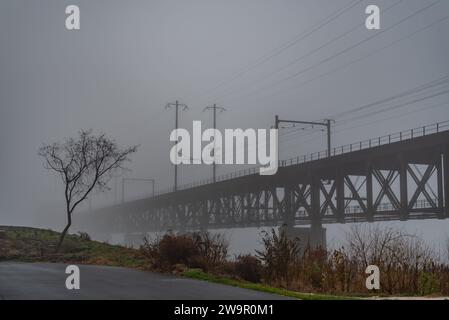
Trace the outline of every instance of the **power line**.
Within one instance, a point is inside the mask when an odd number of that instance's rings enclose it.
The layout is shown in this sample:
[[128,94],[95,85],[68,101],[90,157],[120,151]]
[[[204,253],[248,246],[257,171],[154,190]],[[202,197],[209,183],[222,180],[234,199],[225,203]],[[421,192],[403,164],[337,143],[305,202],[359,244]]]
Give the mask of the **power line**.
[[[382,30],[375,34],[358,42],[355,44],[348,47],[329,57],[324,59],[313,65],[303,69],[287,77],[285,77],[269,85],[261,87],[247,94],[230,99],[230,101],[235,101],[255,94],[260,91],[264,91],[271,88],[290,80],[295,78],[304,73],[322,65],[350,51],[375,38],[396,27],[404,22],[408,20],[441,2],[443,0],[438,0],[424,7],[402,19],[398,22],[387,28]],[[448,18],[447,17],[438,21],[438,23]],[[296,88],[299,86],[295,86]]]
[[[422,28],[417,30],[406,36],[394,41],[394,42],[387,45],[375,51],[368,55],[358,59],[340,67],[335,69],[330,72],[320,75],[318,78],[312,79],[312,81],[348,66],[349,65],[364,59],[377,53],[387,48],[413,36],[420,32],[426,30],[443,21],[448,19],[449,17],[448,15]],[[426,7],[421,9],[410,16],[402,20],[402,22],[414,15],[425,10],[439,2],[438,1]],[[409,92],[406,92],[394,97],[396,98]],[[300,128],[295,131],[303,130],[307,128]],[[413,90],[419,90],[420,87],[412,89]],[[420,89],[425,89],[423,85]],[[433,81],[429,84],[435,84]],[[353,110],[344,112],[353,112]],[[446,78],[443,78],[438,80],[443,80]],[[366,107],[365,105],[360,108]],[[283,132],[280,136],[284,135]],[[380,104],[380,101],[376,102]],[[394,27],[393,25],[390,29]],[[415,93],[417,92],[412,92]],[[385,102],[387,101],[382,101]]]
[[432,81],[401,93],[377,101],[372,103],[368,104],[349,110],[333,115],[333,117],[340,117],[349,114],[367,109],[372,107],[376,105],[384,104],[384,103],[404,97],[408,95],[417,93],[445,83],[449,83],[449,75],[440,78]]
[[[382,112],[394,110],[402,107],[410,105],[429,99],[449,93],[449,88],[447,89],[442,91],[422,98],[417,99],[404,103],[390,107],[388,109],[381,110],[369,115],[370,116],[381,113]],[[334,126],[334,127],[338,127],[344,125],[348,122],[358,120],[363,118],[366,116],[360,116],[358,117],[344,120],[344,122],[340,122],[335,125]],[[284,143],[297,137],[292,136],[281,142],[285,142]],[[338,133],[347,129],[343,129],[341,130],[334,131],[334,133]],[[431,107],[435,107],[439,106],[444,105],[444,103],[442,104],[438,104]],[[318,137],[313,139],[305,141],[306,142],[314,140],[318,138]],[[389,118],[384,119],[388,121]],[[379,121],[381,120],[377,120],[375,121]]]
[[[447,16],[427,26],[426,27],[416,31],[409,35],[400,39],[401,40],[397,40],[391,44],[390,44],[387,46],[382,48],[381,50],[392,45],[397,43],[402,40],[407,39],[421,31],[425,30],[438,23],[449,18],[449,16]],[[441,1],[436,1],[436,2],[429,6],[427,8],[435,4]],[[426,9],[426,8],[424,8],[420,10],[423,11]],[[418,92],[412,92],[415,94]],[[438,93],[440,94],[444,94],[444,92],[442,93]],[[427,97],[425,98],[429,98],[431,97]],[[377,52],[380,51],[379,49]],[[360,60],[361,59],[357,60],[360,61]],[[373,54],[369,55],[370,56]],[[422,100],[424,99],[419,99]],[[417,14],[416,12],[415,14]]]
[[[410,105],[448,93],[449,93],[449,89],[441,88],[437,90],[444,90],[431,94],[430,95],[430,91],[427,96],[419,96],[423,94],[421,91],[424,89],[430,89],[436,86],[449,82],[449,75],[441,78],[434,80],[428,83],[384,99],[375,102],[368,105],[371,106],[380,105],[388,101],[409,95],[413,100],[391,106],[378,110],[372,112],[368,114],[361,115],[350,119],[345,119],[333,126],[338,127],[345,124],[347,122],[353,121],[381,113],[401,108]],[[293,139],[298,139],[298,132],[288,132],[285,134],[279,136],[286,139],[280,140],[280,143],[285,143]],[[307,133],[302,135],[303,137],[320,132],[326,131],[318,129]],[[303,130],[307,129],[307,127],[303,127],[298,130]],[[360,107],[353,109],[353,110],[362,109]]]
[[[265,79],[272,77],[272,76],[281,72],[287,69],[293,65],[304,59],[321,50],[335,42],[345,37],[366,24],[363,21],[362,23],[358,24],[342,34],[330,40],[324,44],[291,61],[288,63],[268,74],[251,82],[250,85],[255,84]],[[217,100],[220,100],[233,93],[243,91],[242,87],[240,87],[236,90],[230,90],[219,96],[218,96]],[[400,0],[395,3],[382,11],[382,14],[384,14],[402,2],[404,0]]]
[[[378,114],[384,112],[393,110],[422,101],[436,97],[444,94],[449,93],[449,89],[447,87],[445,90],[430,94],[423,97],[418,97],[423,94],[422,90],[427,89],[432,89],[432,88],[449,82],[449,76],[445,76],[438,79],[431,81],[427,83],[392,96],[369,104],[369,106],[373,106],[377,104],[382,104],[391,100],[405,97],[409,95],[416,98],[414,100],[387,107],[380,110],[374,111],[368,114],[361,115],[353,118],[341,120],[343,121],[334,126],[336,127],[343,125],[347,122],[356,120]],[[287,139],[279,142],[284,143],[298,137],[292,136]],[[350,128],[334,131],[335,134],[352,128]],[[425,109],[439,106],[445,104],[440,104],[434,106],[428,107]],[[351,110],[359,110],[364,108],[359,107]],[[318,138],[314,138],[306,141],[306,142],[314,140]],[[211,109],[214,107],[210,107],[207,109]],[[420,110],[416,110],[412,112],[416,112]],[[438,90],[444,89],[443,87]],[[216,109],[218,107],[215,105]]]
[[[354,60],[349,63],[332,70],[331,71],[321,75],[316,78],[306,82],[306,83],[317,79],[334,72],[346,67],[356,62],[358,62],[383,50],[404,40],[408,39],[417,34],[434,26],[439,23],[443,22],[449,18],[449,16],[445,16],[424,27],[417,30],[408,35],[397,40],[387,45],[368,55],[358,59]],[[384,103],[397,98],[403,97],[408,94],[415,93],[431,87],[445,83],[449,77],[449,76],[445,76],[420,86],[385,99],[361,107],[355,108],[358,109],[364,109],[375,104]],[[341,116],[345,114],[356,112],[354,108],[341,113],[330,116],[333,118]],[[290,132],[288,132],[285,134],[279,134],[282,136],[292,134],[294,135],[297,131],[305,130],[307,128],[300,128]],[[317,133],[322,130],[315,130],[302,136],[306,136]],[[289,137],[291,138],[280,141],[280,143],[288,142],[293,137]],[[340,126],[342,124],[337,122],[336,126]]]
[[[405,113],[391,117],[384,118],[373,121],[355,126],[349,127],[334,131],[334,134],[338,134],[338,133],[357,128],[369,126],[369,125],[378,123],[379,122],[388,120],[393,119],[401,118],[409,115],[415,113],[420,112],[431,109],[444,106],[449,105],[449,101],[448,101],[434,105],[422,108],[417,109],[410,112]],[[320,137],[314,137],[316,138],[309,139],[304,142],[304,143],[316,140]]]
[[448,19],[449,19],[449,15],[437,20],[430,24],[424,27],[417,30],[406,36],[396,40],[374,51],[369,54],[356,59],[351,61],[350,62],[333,69],[327,72],[321,74],[311,79],[302,82],[302,83],[295,85],[295,88],[301,87],[307,84],[320,79],[331,74],[346,68],[353,64],[357,63],[376,54],[401,42],[410,38],[411,38],[417,34],[422,32]]
[[[334,127],[338,127],[343,125],[348,122],[354,121],[375,115],[379,114],[380,113],[391,111],[397,109],[429,99],[442,95],[443,95],[449,92],[449,90],[444,90],[424,97],[415,97],[415,99],[414,100],[395,105],[379,110],[374,111],[370,113],[347,119],[342,120],[337,123]],[[295,133],[293,132],[289,132],[290,137],[289,137],[283,141],[287,141],[292,139],[290,138],[295,138]],[[309,132],[308,134],[304,134],[303,136],[307,136],[315,133],[317,132]],[[297,139],[297,134],[296,137]]]
[[440,92],[435,93],[425,97],[416,99],[409,102],[404,103],[397,105],[381,110],[374,111],[370,113],[367,115],[363,115],[352,118],[345,120],[347,122],[356,120],[369,116],[375,115],[384,112],[389,111],[403,107],[408,105],[426,100],[432,98],[448,93],[449,93],[449,88],[447,88],[447,89]]
[[400,118],[418,112],[443,106],[449,104],[449,101],[445,101],[445,102],[430,106],[421,108],[405,113],[392,117],[385,118],[376,120],[369,123],[367,123],[349,128],[341,129],[334,132],[337,133],[351,129],[352,129],[372,124],[391,119]]
[[273,52],[261,58],[255,63],[236,73],[228,79],[221,82],[214,87],[201,94],[202,97],[212,92],[221,87],[225,84],[233,81],[239,78],[250,71],[254,69],[260,65],[265,63],[271,59],[277,56],[289,48],[308,37],[312,34],[329,24],[354,7],[365,0],[356,0],[351,3],[347,6],[342,9],[337,10],[327,17],[316,26],[299,34],[293,39],[289,41],[277,48],[273,50]]
[[[358,107],[336,114],[329,116],[332,118],[339,118],[347,114],[352,114],[358,112],[380,105],[408,96],[418,94],[422,91],[427,90],[432,88],[449,82],[449,75],[448,75],[419,86],[394,95],[371,103]],[[307,128],[298,128],[298,129],[287,132],[281,135],[290,135],[302,130],[304,130]],[[341,121],[347,121],[346,119]]]

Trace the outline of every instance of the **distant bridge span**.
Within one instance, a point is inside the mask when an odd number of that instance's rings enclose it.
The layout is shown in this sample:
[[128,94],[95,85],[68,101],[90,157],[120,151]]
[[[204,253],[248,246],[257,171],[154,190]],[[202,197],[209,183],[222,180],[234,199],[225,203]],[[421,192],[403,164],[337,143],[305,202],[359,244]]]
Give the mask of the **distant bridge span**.
[[318,225],[332,223],[420,219],[449,219],[449,121],[448,121],[331,149],[331,157],[323,152],[281,161],[278,173],[272,176],[260,176],[257,169],[221,176],[216,183],[205,181],[201,183],[188,185],[175,192],[160,193],[154,197],[100,209],[80,216],[80,223],[86,231],[105,233],[142,233],[152,231],[181,230],[196,230],[218,228],[233,228],[288,225]]

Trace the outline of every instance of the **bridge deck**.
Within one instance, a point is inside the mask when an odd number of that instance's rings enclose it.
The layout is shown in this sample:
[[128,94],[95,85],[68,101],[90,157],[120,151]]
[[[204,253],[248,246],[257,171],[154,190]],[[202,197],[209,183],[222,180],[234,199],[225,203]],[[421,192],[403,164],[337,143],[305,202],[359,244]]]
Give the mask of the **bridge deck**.
[[[255,169],[221,177],[219,182],[185,186],[182,190],[160,194],[154,197],[125,203],[121,205],[98,210],[83,223],[97,229],[112,231],[143,231],[167,229],[180,229],[219,228],[290,224],[333,223],[339,222],[444,218],[448,217],[449,187],[449,131],[439,131],[449,127],[449,123],[444,123],[387,136],[332,149],[330,157],[322,153],[281,161],[278,173],[272,176],[260,176]],[[359,177],[362,181],[358,183],[352,177]],[[414,170],[419,165],[424,172]]]

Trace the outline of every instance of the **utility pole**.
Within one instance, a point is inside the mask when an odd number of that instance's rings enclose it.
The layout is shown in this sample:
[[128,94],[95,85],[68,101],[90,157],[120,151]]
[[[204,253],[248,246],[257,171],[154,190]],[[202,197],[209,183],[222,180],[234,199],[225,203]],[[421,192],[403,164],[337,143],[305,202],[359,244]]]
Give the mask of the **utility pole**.
[[279,115],[275,115],[275,128],[279,130],[279,124],[282,123],[304,124],[308,125],[317,126],[325,126],[327,131],[327,156],[330,157],[331,155],[331,123],[335,121],[327,118],[325,123],[321,122],[298,121],[294,120],[280,120],[278,116]]
[[[279,123],[302,124],[314,126],[325,126],[327,131],[327,157],[329,158],[331,155],[331,123],[335,120],[328,119],[324,122],[297,121],[295,120],[283,120],[279,119],[278,115],[275,115],[275,128],[279,129]],[[319,214],[320,207],[319,196],[319,188],[314,178],[312,176],[310,184],[311,196],[311,200],[312,216],[316,218]],[[319,231],[313,231],[317,228],[321,229],[321,222],[312,219],[311,226],[311,235],[315,232]],[[290,209],[288,209],[288,216],[294,215],[294,212]],[[291,191],[287,193],[288,195],[291,202]],[[328,184],[332,183],[328,179]]]
[[328,154],[327,154],[329,158],[331,155],[331,121],[333,120],[327,119],[326,119],[327,137]]
[[[167,109],[174,108],[175,110],[175,130],[179,129],[178,128],[179,108],[181,107],[183,111],[188,109],[188,106],[185,104],[180,104],[177,99],[175,103],[169,103],[164,107]],[[178,168],[176,163],[174,166],[175,170],[174,175],[174,191],[176,192],[178,188]],[[178,152],[176,152],[176,157],[178,157]],[[175,143],[177,146],[176,142]]]
[[[223,112],[227,110],[223,107],[217,107],[216,103],[212,106],[208,106],[204,108],[203,112],[209,110],[213,110],[213,129],[216,129],[216,119],[217,109],[219,112]],[[214,153],[213,172],[213,181],[215,184],[216,180],[216,171],[215,152],[215,142],[216,138],[214,134]]]
[[151,182],[152,184],[152,197],[156,196],[155,195],[155,179],[137,178],[122,178],[122,203],[126,202],[125,201],[125,182],[128,181],[140,181]]

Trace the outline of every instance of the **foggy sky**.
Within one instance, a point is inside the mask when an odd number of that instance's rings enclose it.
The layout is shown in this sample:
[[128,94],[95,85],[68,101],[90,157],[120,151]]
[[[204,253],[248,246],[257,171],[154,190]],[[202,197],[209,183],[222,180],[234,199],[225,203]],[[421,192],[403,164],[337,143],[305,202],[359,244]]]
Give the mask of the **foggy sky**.
[[[140,148],[130,165],[129,177],[156,178],[159,190],[172,186],[173,172],[169,159],[169,133],[174,125],[174,111],[164,111],[164,105],[177,99],[189,106],[189,110],[181,113],[180,125],[190,130],[192,120],[202,120],[205,125],[211,125],[211,113],[202,111],[205,106],[216,102],[228,110],[218,116],[218,128],[267,128],[273,124],[274,115],[301,120],[318,120],[401,92],[449,74],[448,20],[357,63],[307,84],[303,82],[372,51],[449,14],[449,1],[444,1],[376,38],[289,81],[270,87],[276,81],[314,64],[371,35],[371,31],[362,28],[271,77],[263,78],[293,60],[364,21],[364,9],[369,4],[377,4],[383,9],[396,1],[390,0],[364,1],[327,26],[234,80],[226,82],[313,26],[336,10],[352,2],[348,0],[160,0],[142,1],[94,0],[48,1],[0,0],[0,224],[38,225],[36,212],[50,210],[61,203],[63,193],[58,179],[44,169],[36,150],[43,144],[76,135],[78,130],[92,128],[97,132],[104,132],[124,145],[139,144]],[[407,114],[422,107],[449,101],[449,94],[434,99],[347,124],[333,138],[334,146],[435,122],[449,120],[449,105]],[[318,135],[281,142],[280,159],[325,148],[325,138]],[[385,29],[433,0],[405,0],[381,16],[381,27]],[[81,13],[81,31],[65,30],[65,7],[70,4],[79,5]],[[210,167],[181,167],[180,184],[210,177]],[[111,192],[93,199],[93,206],[114,202],[114,187]],[[146,195],[146,184],[129,187],[130,197]],[[220,166],[219,174],[230,170]],[[265,85],[269,88],[250,94]],[[372,123],[352,130],[347,128]]]

